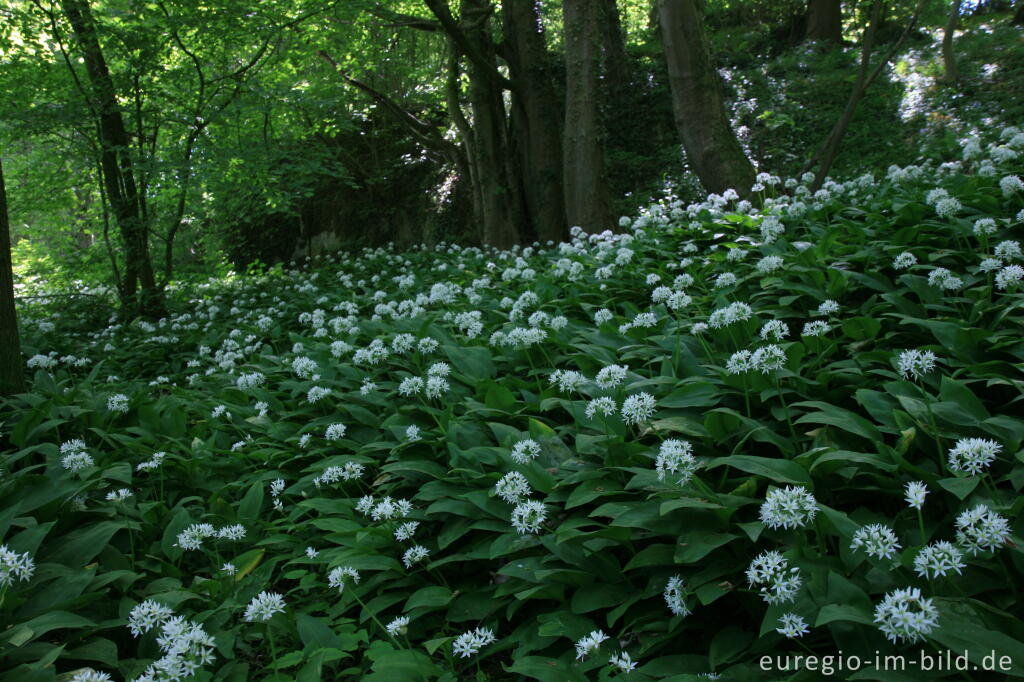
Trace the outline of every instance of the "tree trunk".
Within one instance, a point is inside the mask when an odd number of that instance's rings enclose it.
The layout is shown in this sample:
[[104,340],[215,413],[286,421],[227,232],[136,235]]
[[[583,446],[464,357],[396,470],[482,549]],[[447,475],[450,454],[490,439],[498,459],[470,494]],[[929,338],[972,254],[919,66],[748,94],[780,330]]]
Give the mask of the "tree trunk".
[[1024,0],[1018,0],[1013,18],[1012,23],[1016,25],[1024,25]]
[[537,5],[533,0],[503,0],[503,13],[506,54],[512,78],[518,85],[512,93],[512,138],[519,160],[526,204],[537,238],[542,242],[563,240],[567,235],[562,173],[562,118],[552,72],[553,66]]
[[810,40],[816,40],[831,43],[842,43],[842,19],[841,0],[809,0],[808,15],[806,38]]
[[563,15],[566,68],[566,104],[563,155],[563,169],[567,220],[570,226],[578,226],[589,232],[599,232],[614,226],[609,202],[609,190],[606,182],[601,120],[598,102],[601,63],[600,6],[592,0],[566,0],[563,4]]
[[9,221],[2,163],[0,159],[0,397],[14,394],[24,390],[23,364],[20,350],[14,296]]
[[660,0],[660,22],[677,127],[690,164],[703,186],[710,192],[721,193],[730,188],[747,196],[754,181],[755,171],[731,127],[726,111],[720,78],[711,62],[710,52],[696,0]]
[[492,10],[490,0],[462,0],[461,15],[462,30],[471,48],[485,63],[478,63],[477,59],[468,60],[467,71],[469,78],[469,101],[472,112],[474,181],[478,184],[482,215],[481,242],[504,250],[522,241],[519,228],[525,221],[521,187],[510,165],[515,163],[514,155],[509,153],[507,124],[504,106],[502,87],[493,74],[497,73],[494,44],[490,34],[490,20],[481,18]]
[[942,50],[945,72],[945,80],[955,83],[960,80],[960,74],[956,63],[956,59],[954,51],[954,36],[959,20],[961,4],[961,0],[952,0],[950,11],[944,31],[942,46]]
[[603,61],[604,65],[603,73],[606,90],[612,97],[619,96],[630,83],[630,70],[628,56],[626,50],[625,33],[623,29],[621,19],[616,0],[601,0],[600,8],[601,16]]
[[122,304],[128,314],[154,316],[162,310],[162,296],[156,285],[149,252],[147,226],[142,215],[142,202],[137,188],[132,160],[130,143],[112,79],[99,42],[94,20],[87,0],[62,0],[62,6],[82,53],[94,100],[94,109],[98,114],[97,126],[101,152],[101,166],[107,197],[125,245],[125,270],[121,294]]

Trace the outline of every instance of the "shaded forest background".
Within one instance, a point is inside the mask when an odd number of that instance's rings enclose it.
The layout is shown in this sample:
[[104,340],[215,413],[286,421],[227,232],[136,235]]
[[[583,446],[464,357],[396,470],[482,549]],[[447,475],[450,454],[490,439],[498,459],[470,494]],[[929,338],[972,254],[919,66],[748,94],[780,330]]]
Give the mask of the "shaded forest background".
[[[561,239],[574,224],[593,232],[616,227],[617,219],[665,192],[692,199],[730,186],[747,196],[755,171],[792,177],[808,170],[847,175],[947,156],[961,138],[987,126],[1020,122],[1024,101],[1024,54],[1019,9],[998,0],[972,4],[932,0],[859,2],[772,0],[650,3],[638,0],[544,2],[408,0],[386,2],[277,0],[252,4],[218,0],[12,1],[0,2],[0,147],[7,187],[15,280],[19,295],[75,283],[116,287],[133,312],[159,311],[159,294],[177,278],[258,268],[344,246],[453,242],[499,246]],[[673,82],[682,59],[695,91],[720,99],[724,123],[673,107]],[[819,154],[845,110],[852,115],[833,162],[823,165]],[[743,151],[733,168],[701,169],[703,163],[737,141]],[[850,109],[858,87],[876,69],[877,75]]]

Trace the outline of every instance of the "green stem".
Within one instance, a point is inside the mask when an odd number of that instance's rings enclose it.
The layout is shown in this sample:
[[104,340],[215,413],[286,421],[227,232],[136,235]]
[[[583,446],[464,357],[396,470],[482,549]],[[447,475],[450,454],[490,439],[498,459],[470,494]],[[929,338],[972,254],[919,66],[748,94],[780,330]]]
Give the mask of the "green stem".
[[925,530],[924,531],[923,515],[921,509],[918,508],[916,511],[919,524],[919,529],[922,547],[926,545]]
[[369,611],[364,603],[354,589],[349,590],[356,601],[364,611],[366,611],[375,624],[385,633],[398,648],[402,648],[399,642],[386,628],[377,617],[375,613]]
[[990,475],[986,474],[987,475],[982,476],[982,481],[992,499],[993,504],[997,506],[998,500],[997,493]]
[[266,632],[271,648],[272,660],[272,664],[276,664],[278,659],[276,652],[276,645],[272,629],[268,620],[265,625],[266,627]]
[[743,392],[745,405],[746,415],[748,419],[751,419],[751,411],[749,395],[749,391],[748,391],[746,374],[741,375],[743,384]]
[[777,374],[773,374],[775,384],[778,395],[784,409],[784,412],[791,437],[795,441],[797,441],[797,435],[794,428],[789,409],[781,388],[781,380],[779,379]]
[[538,395],[538,401],[540,401],[540,397],[543,391],[542,383],[538,374],[529,349],[523,349],[531,369],[531,370],[537,383]]
[[929,424],[932,430],[932,434],[937,446],[938,462],[939,472],[941,473],[945,465],[944,460],[944,447],[937,428],[937,423],[934,416],[931,405],[931,397],[919,386],[925,398],[924,402],[929,419]]

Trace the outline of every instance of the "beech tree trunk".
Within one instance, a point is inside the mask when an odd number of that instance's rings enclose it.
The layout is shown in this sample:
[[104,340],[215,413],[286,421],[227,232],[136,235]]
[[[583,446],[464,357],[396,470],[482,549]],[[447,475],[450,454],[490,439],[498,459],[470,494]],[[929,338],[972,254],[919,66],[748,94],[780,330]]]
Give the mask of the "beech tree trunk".
[[630,68],[626,48],[625,33],[622,26],[621,17],[618,9],[617,0],[600,0],[602,34],[603,70],[603,77],[607,91],[610,96],[619,96],[630,83]]
[[721,193],[730,188],[742,195],[748,195],[754,181],[755,171],[732,129],[727,115],[720,78],[711,61],[709,48],[702,22],[702,14],[697,5],[697,0],[660,0],[660,21],[676,123],[689,162],[703,186],[710,192]]
[[23,363],[21,357],[14,296],[9,221],[2,163],[0,159],[0,397],[20,392],[24,389]]
[[489,0],[463,0],[460,9],[463,33],[471,48],[486,63],[478,63],[476,59],[468,59],[467,70],[469,77],[469,101],[472,113],[473,142],[471,156],[473,181],[478,185],[482,221],[480,236],[484,244],[505,250],[521,241],[519,226],[525,223],[521,188],[513,164],[517,163],[509,147],[502,86],[493,75],[498,74],[494,43],[490,35],[490,19],[483,18],[493,9]]
[[945,72],[945,80],[952,82],[960,81],[960,74],[957,66],[954,48],[954,36],[959,20],[961,4],[961,0],[952,0],[950,11],[944,31],[942,46],[942,50]]
[[143,217],[142,199],[138,192],[131,154],[131,146],[111,75],[101,48],[88,0],[62,0],[61,5],[80,48],[94,99],[93,108],[98,117],[97,124],[101,153],[101,167],[107,197],[124,242],[125,252],[125,268],[120,295],[125,312],[131,315],[157,316],[162,308],[162,297],[155,280],[149,252],[147,225]]
[[506,55],[512,78],[518,85],[512,92],[512,138],[519,161],[526,204],[534,231],[541,242],[563,240],[567,235],[562,169],[562,121],[561,106],[554,86],[552,57],[549,53],[538,7],[534,0],[503,0],[503,12]]
[[816,40],[833,43],[840,43],[842,39],[842,19],[841,0],[809,0],[806,36],[807,40]]
[[609,190],[606,182],[601,120],[598,101],[601,71],[601,6],[593,0],[566,0],[563,5],[564,43],[566,66],[566,110],[563,146],[563,169],[567,220],[570,226],[578,226],[589,232],[599,232],[614,226],[609,199]]

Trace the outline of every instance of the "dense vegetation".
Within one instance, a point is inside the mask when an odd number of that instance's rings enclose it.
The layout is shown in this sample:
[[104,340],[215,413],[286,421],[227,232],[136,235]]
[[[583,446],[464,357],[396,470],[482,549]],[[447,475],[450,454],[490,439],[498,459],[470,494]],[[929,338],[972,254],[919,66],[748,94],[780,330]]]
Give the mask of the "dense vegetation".
[[632,680],[999,679],[1024,677],[1022,571],[1024,328],[1024,4],[927,0],[564,0],[262,0],[0,0],[0,680],[27,682],[322,680]]
[[[482,243],[468,173],[459,168],[470,131],[457,127],[447,87],[451,45],[422,1],[306,3],[295,0],[260,3],[258,10],[232,2],[106,0],[92,4],[99,40],[125,120],[157,286],[185,277],[257,268],[344,245]],[[89,82],[74,35],[59,2],[0,2],[0,142],[7,176],[14,262],[22,294],[77,283],[118,285],[125,273],[124,242],[103,178]],[[835,162],[835,174],[846,177],[954,154],[959,139],[1002,123],[1021,121],[1023,47],[1019,27],[997,2],[966,5],[954,46],[960,73],[957,82],[946,80],[941,45],[948,4],[927,0],[917,24],[859,105]],[[734,130],[758,170],[798,177],[847,104],[871,5],[844,4],[842,41],[806,41],[807,5],[790,0],[732,3],[713,0],[704,7],[711,57],[723,80],[725,101]],[[596,232],[658,197],[668,185],[688,202],[704,196],[680,151],[657,12],[648,0],[600,0],[619,9],[602,33],[601,88],[597,95],[610,217]],[[556,147],[567,93],[561,3],[539,3],[546,41],[544,63],[555,111],[550,120]],[[886,6],[873,63],[893,44],[915,8],[904,0]],[[458,79],[460,108],[472,128],[471,73]],[[504,7],[488,23],[495,45],[505,45]],[[538,238],[535,219],[525,216],[522,245]],[[412,131],[397,111],[416,117],[425,128]],[[507,74],[509,55],[499,49],[496,64]],[[522,139],[509,139],[509,156],[522,151]],[[557,241],[576,223],[563,218]],[[561,168],[555,168],[549,186],[561,184]],[[450,139],[457,148],[448,148],[433,137]],[[333,60],[340,72],[318,55],[320,50]],[[376,94],[348,83],[344,74]],[[511,112],[504,125],[514,133]]]
[[[117,323],[90,332],[75,307],[25,321],[32,391],[14,398],[0,493],[4,539],[3,664],[9,679],[43,680],[87,666],[126,679],[177,679],[168,671],[197,668],[196,679],[601,679],[622,674],[631,679],[779,679],[793,673],[763,672],[760,657],[787,652],[872,657],[921,644],[967,652],[977,666],[991,649],[1012,659],[1007,675],[1024,676],[1024,630],[1020,622],[1022,442],[1021,317],[1024,132],[1010,127],[990,143],[968,142],[961,160],[935,167],[897,167],[811,192],[805,185],[763,176],[763,208],[720,195],[690,206],[670,197],[623,221],[621,233],[580,234],[560,245],[499,251],[450,245],[344,253],[246,278],[222,278],[174,290],[174,311],[158,323]],[[857,679],[897,679],[868,671]]]

